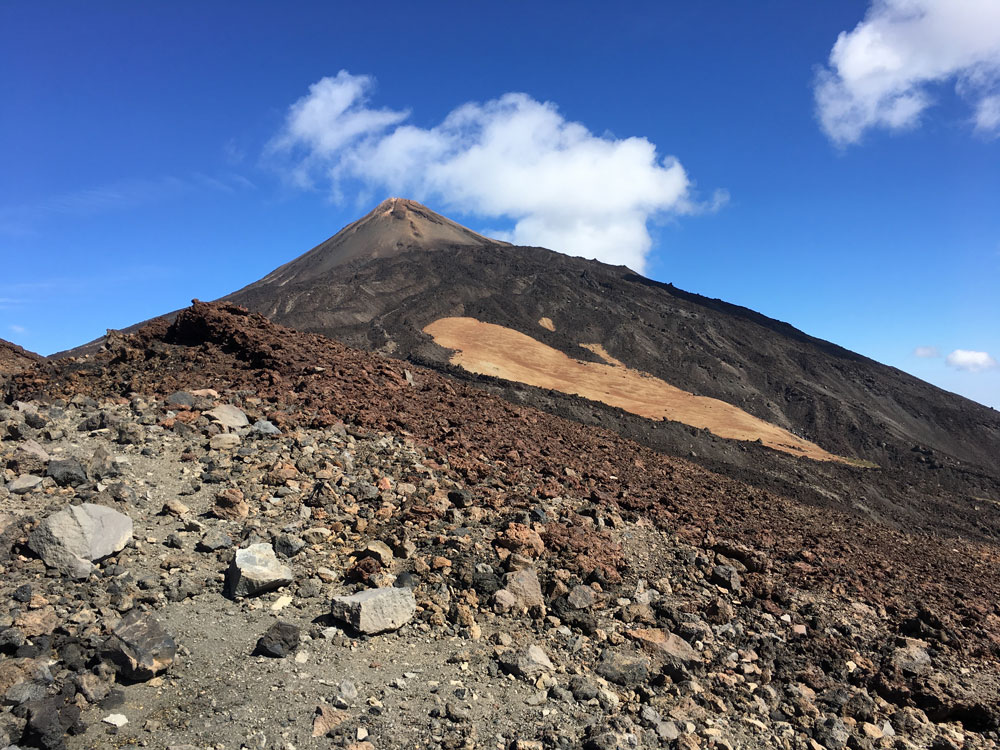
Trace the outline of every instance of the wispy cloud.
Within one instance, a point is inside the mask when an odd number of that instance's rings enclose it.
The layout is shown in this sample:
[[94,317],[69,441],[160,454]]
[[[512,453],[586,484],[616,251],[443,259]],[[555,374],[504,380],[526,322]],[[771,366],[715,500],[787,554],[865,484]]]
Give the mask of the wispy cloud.
[[827,66],[819,72],[814,86],[819,122],[830,139],[840,146],[856,143],[871,127],[897,131],[917,126],[926,110],[934,104],[933,86],[952,82],[959,96],[969,101],[973,109],[972,122],[978,132],[993,136],[1000,128],[1000,3],[995,0],[873,0],[863,21],[850,32],[841,32],[832,49]]
[[167,175],[156,179],[132,179],[99,186],[92,186],[27,203],[0,206],[0,233],[17,236],[35,233],[40,224],[56,215],[84,218],[112,212],[126,211],[141,206],[163,202],[194,191],[205,190],[232,192],[253,187],[253,183],[240,175],[231,173],[215,177],[197,173],[185,179]]
[[23,334],[27,332],[26,328],[20,325],[14,324],[10,324],[8,327],[10,331],[11,331],[17,334]]
[[24,307],[47,301],[57,294],[61,298],[93,294],[95,290],[106,289],[132,283],[169,278],[177,271],[166,266],[147,264],[121,268],[113,272],[89,275],[54,277],[38,280],[30,280],[15,282],[0,282],[0,308],[6,303],[8,307]]
[[941,356],[938,348],[933,346],[917,346],[913,352],[914,356],[921,358],[937,358]]
[[340,200],[348,181],[412,198],[439,201],[444,209],[486,218],[512,220],[515,226],[506,238],[518,244],[537,245],[643,270],[652,242],[646,224],[651,218],[712,210],[726,201],[723,191],[706,204],[696,200],[689,175],[674,157],[660,155],[653,143],[643,137],[619,138],[595,135],[583,124],[567,120],[552,102],[540,102],[523,93],[507,93],[497,99],[460,105],[435,126],[424,129],[407,123],[409,111],[371,107],[372,77],[341,72],[312,84],[307,95],[291,105],[284,127],[271,142],[267,155],[285,158],[282,164],[294,182],[304,187],[323,183]]
[[968,350],[956,349],[949,354],[946,358],[946,364],[958,370],[970,372],[979,372],[992,369],[998,367],[998,361],[987,352]]

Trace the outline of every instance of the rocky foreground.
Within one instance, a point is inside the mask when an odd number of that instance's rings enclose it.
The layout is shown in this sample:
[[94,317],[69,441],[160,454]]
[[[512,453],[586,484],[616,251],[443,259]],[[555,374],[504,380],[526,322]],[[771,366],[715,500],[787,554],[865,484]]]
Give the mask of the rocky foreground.
[[1000,637],[997,547],[987,543],[893,531],[877,522],[799,505],[641,448],[614,435],[509,404],[433,374],[289,331],[232,306],[196,304],[172,323],[109,339],[106,352],[92,359],[33,366],[2,384],[7,405],[0,408],[0,653],[0,746],[56,748],[392,748],[404,746],[458,748],[976,748],[997,747]]

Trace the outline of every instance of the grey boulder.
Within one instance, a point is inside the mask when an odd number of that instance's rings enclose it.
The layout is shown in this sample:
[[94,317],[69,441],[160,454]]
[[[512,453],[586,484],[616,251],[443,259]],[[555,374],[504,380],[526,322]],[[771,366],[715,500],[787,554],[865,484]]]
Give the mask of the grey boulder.
[[398,629],[411,620],[416,610],[416,605],[412,590],[405,588],[377,588],[363,591],[353,595],[333,597],[331,613],[333,617],[347,623],[362,633],[375,634]]
[[253,596],[274,590],[293,582],[292,570],[287,566],[279,562],[271,545],[266,543],[258,543],[238,550],[229,569],[227,579],[227,588],[230,595],[235,598]]
[[256,434],[269,436],[281,434],[281,430],[268,420],[259,420],[251,426],[251,431]]
[[94,568],[93,562],[122,550],[132,538],[133,524],[129,516],[107,507],[93,504],[82,504],[59,511],[46,518],[29,536],[28,545],[48,566],[62,571],[76,578],[86,578]]
[[203,413],[211,419],[221,425],[230,429],[235,430],[249,426],[249,421],[246,414],[239,408],[225,403]]

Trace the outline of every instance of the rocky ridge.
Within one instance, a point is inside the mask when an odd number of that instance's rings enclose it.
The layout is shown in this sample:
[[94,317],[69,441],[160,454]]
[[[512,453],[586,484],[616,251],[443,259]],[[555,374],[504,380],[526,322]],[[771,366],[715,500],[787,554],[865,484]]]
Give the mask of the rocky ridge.
[[[989,544],[899,532],[875,521],[799,505],[603,432],[501,400],[436,374],[284,329],[234,306],[197,303],[172,323],[112,337],[100,358],[37,368],[6,380],[0,430],[3,467],[0,602],[0,686],[6,706],[0,720],[7,743],[25,747],[215,747],[278,748],[501,747],[851,748],[996,747],[998,724],[998,551]],[[90,528],[86,550],[54,518],[92,506],[129,518],[131,539],[117,526]],[[31,544],[54,526],[53,536],[93,567],[81,579]]]
[[21,372],[40,362],[42,358],[38,355],[6,340],[0,338],[0,375]]

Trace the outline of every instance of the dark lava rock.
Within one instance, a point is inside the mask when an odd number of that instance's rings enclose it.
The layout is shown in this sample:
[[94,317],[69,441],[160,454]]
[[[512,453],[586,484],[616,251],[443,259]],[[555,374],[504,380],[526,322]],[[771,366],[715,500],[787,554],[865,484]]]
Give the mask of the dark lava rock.
[[285,558],[289,558],[293,557],[301,551],[307,545],[304,541],[298,537],[287,534],[281,534],[276,537],[274,541],[274,550],[279,557]]
[[577,675],[572,677],[569,684],[569,688],[576,700],[583,702],[596,698],[599,692],[599,686],[594,680],[582,675]]
[[734,592],[739,592],[742,587],[742,581],[737,571],[734,567],[726,565],[718,565],[713,568],[710,582]]
[[233,539],[221,531],[210,531],[196,544],[196,550],[204,552],[214,552],[223,549],[229,548],[233,546]]
[[600,659],[594,671],[611,682],[628,687],[635,687],[646,682],[649,676],[650,658],[643,656],[636,656],[625,654],[606,648],[601,654]]
[[293,624],[282,621],[278,621],[269,628],[257,642],[254,652],[255,655],[262,655],[277,658],[282,658],[287,656],[295,650],[299,644],[300,634],[299,628]]
[[81,708],[74,703],[69,702],[67,696],[60,695],[24,704],[27,716],[27,723],[21,742],[26,745],[51,750],[65,750],[65,734],[80,734],[85,728],[81,721]]
[[49,462],[47,472],[47,476],[51,477],[60,486],[69,486],[76,487],[87,482],[87,475],[85,470],[81,463],[77,459],[72,458],[68,459],[55,459]]
[[141,681],[147,680],[171,666],[176,655],[176,644],[174,640],[156,619],[133,609],[119,623],[113,630],[113,634],[106,644],[106,650],[110,659],[117,665],[122,675],[129,679]]

